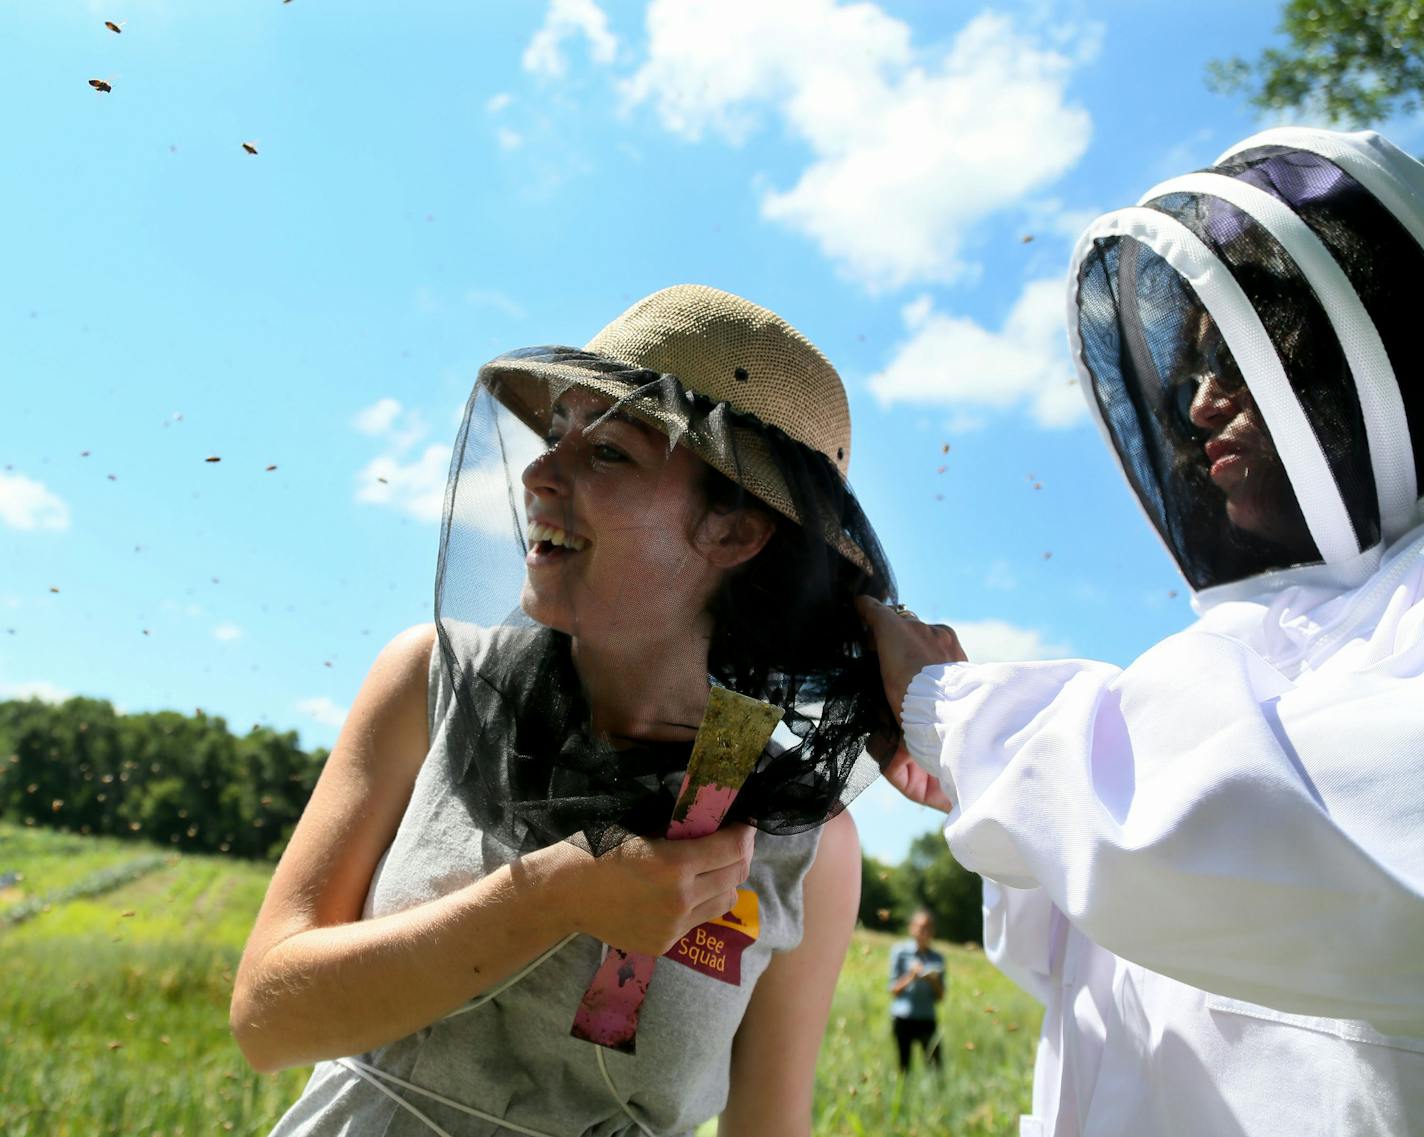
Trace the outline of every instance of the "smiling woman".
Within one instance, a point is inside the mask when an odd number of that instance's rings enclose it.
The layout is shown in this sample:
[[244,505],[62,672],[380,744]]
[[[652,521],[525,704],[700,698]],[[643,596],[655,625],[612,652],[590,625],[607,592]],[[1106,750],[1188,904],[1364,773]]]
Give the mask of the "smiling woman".
[[[722,1133],[809,1133],[812,1077],[836,976],[857,910],[859,852],[846,804],[878,771],[864,748],[894,743],[876,666],[852,599],[892,595],[889,567],[846,482],[850,426],[840,377],[814,347],[774,314],[715,289],[683,286],[647,297],[599,334],[587,349],[533,348],[501,356],[482,369],[454,448],[437,573],[435,628],[414,629],[388,647],[372,670],[271,886],[239,971],[231,1021],[240,1045],[260,1070],[320,1060],[308,1089],[278,1125],[275,1134],[683,1134],[720,1112]],[[764,748],[720,832],[689,840],[663,840],[713,685],[771,705],[788,730]],[[606,1051],[569,1033],[606,945],[659,958],[630,1051]]]

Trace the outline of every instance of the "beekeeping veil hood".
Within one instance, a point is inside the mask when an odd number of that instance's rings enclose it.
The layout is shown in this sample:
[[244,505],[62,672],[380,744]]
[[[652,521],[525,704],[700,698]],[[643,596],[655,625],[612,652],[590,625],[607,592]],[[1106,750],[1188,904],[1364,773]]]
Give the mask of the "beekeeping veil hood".
[[1350,588],[1372,575],[1386,546],[1419,523],[1424,392],[1418,378],[1419,298],[1424,276],[1424,167],[1378,135],[1289,128],[1263,132],[1233,147],[1209,169],[1158,184],[1135,206],[1106,214],[1092,224],[1075,248],[1069,283],[1069,339],[1089,403],[1140,503],[1194,590],[1199,608],[1292,581]]
[[[665,833],[700,712],[615,736],[592,722],[592,699],[574,657],[591,644],[629,661],[649,649],[703,635],[679,624],[690,568],[700,560],[688,534],[711,512],[754,510],[774,525],[770,538],[752,560],[725,573],[708,606],[707,673],[693,676],[704,700],[711,683],[776,706],[785,729],[741,789],[730,816],[777,835],[808,830],[835,815],[879,773],[865,744],[893,726],[874,655],[851,598],[894,596],[891,569],[847,481],[851,446],[849,405],[831,362],[783,318],[738,296],[700,285],[678,285],[637,301],[583,347],[534,346],[503,354],[481,368],[454,447],[446,490],[435,600],[441,667],[455,698],[440,728],[456,791],[485,834],[521,852],[578,836],[600,853],[628,836]],[[687,688],[682,668],[646,669],[631,679],[625,667],[612,680],[627,701],[662,711],[661,691]],[[661,509],[686,476],[698,481],[694,517],[675,519]]]

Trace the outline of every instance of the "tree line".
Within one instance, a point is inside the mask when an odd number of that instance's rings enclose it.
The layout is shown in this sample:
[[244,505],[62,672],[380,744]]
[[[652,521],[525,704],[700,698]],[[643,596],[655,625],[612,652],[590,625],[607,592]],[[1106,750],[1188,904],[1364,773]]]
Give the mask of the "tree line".
[[120,714],[105,700],[74,698],[56,705],[36,700],[0,702],[0,818],[20,824],[161,843],[185,851],[274,860],[281,853],[313,788],[328,752],[302,750],[295,734],[256,726],[244,736],[233,735],[221,717],[171,712]]
[[870,929],[903,932],[910,916],[918,909],[928,910],[935,920],[935,938],[955,942],[982,942],[982,877],[962,867],[951,854],[942,834],[937,829],[915,838],[904,861],[892,867],[864,854],[862,858],[862,884],[859,914],[862,925]]

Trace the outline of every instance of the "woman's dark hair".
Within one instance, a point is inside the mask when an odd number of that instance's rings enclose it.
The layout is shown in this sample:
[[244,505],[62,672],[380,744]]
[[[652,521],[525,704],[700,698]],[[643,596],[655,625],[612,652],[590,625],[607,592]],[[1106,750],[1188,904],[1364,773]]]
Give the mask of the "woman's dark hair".
[[[740,691],[754,691],[783,710],[783,722],[802,742],[782,753],[768,752],[758,778],[739,797],[733,814],[785,833],[808,826],[797,818],[814,815],[818,798],[830,816],[839,811],[845,781],[865,748],[883,764],[900,740],[894,715],[885,698],[878,659],[852,600],[862,594],[885,602],[894,596],[893,576],[879,544],[838,472],[824,456],[764,425],[760,429],[769,442],[803,521],[799,524],[773,510],[731,478],[706,465],[702,490],[708,512],[755,510],[772,522],[772,535],[757,555],[725,576],[710,605],[714,626],[708,669],[713,680]],[[863,552],[866,568],[855,565],[823,536],[838,528]],[[831,779],[807,777],[807,770],[839,770]],[[757,793],[762,785],[778,793]]]
[[779,514],[717,470],[706,466],[703,490],[709,512],[754,511],[762,515],[772,526],[771,536],[755,557],[727,574],[710,605],[715,627],[710,654],[710,671],[720,679],[762,686],[761,680],[774,671],[796,673],[816,670],[826,659],[843,653],[849,643],[868,650],[869,640],[851,602],[856,595],[869,594],[883,601],[889,593],[882,584],[822,540],[811,538],[806,529]]

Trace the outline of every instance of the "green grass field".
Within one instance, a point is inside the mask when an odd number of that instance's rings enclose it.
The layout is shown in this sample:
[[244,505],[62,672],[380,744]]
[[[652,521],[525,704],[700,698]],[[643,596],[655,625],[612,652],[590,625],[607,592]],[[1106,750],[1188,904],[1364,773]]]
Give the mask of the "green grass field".
[[[0,1132],[7,1137],[192,1137],[199,1134],[264,1135],[305,1083],[306,1070],[259,1076],[247,1067],[227,1033],[226,1016],[233,969],[271,871],[262,865],[205,856],[179,856],[151,846],[0,825],[0,875],[18,871],[24,878],[0,893]],[[917,1070],[901,1084],[895,1077],[884,982],[891,935],[859,932],[843,971],[818,1071],[815,1134],[905,1137],[1017,1133],[1017,1115],[1027,1108],[1039,1009],[972,950],[948,948],[949,988],[941,1014],[946,1066],[938,1076]],[[5,913],[39,896],[56,898],[22,922],[6,927]],[[141,860],[143,875],[98,894],[83,894],[123,876],[122,866]]]

